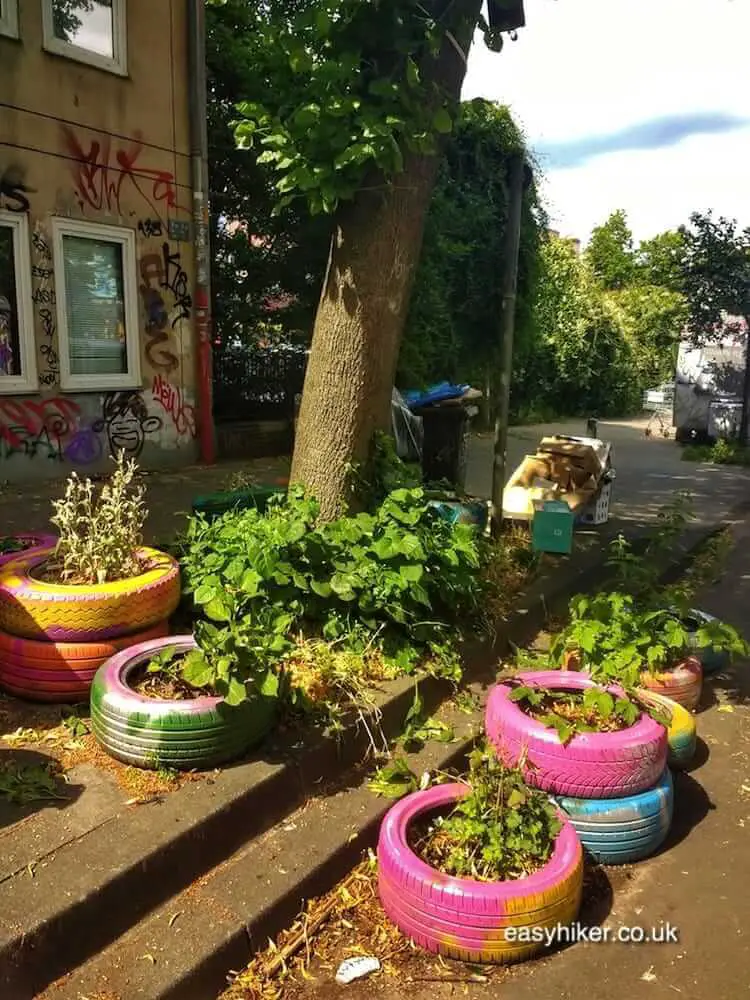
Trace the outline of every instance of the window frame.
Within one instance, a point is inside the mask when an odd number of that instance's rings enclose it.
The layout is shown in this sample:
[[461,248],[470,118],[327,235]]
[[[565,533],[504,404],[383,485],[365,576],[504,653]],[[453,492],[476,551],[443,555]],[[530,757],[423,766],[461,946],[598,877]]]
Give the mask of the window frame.
[[105,56],[70,42],[57,38],[54,32],[53,0],[42,0],[43,26],[43,46],[46,51],[121,76],[127,76],[127,37],[126,0],[112,0],[113,44],[113,57]]
[[[135,231],[131,229],[58,217],[51,219],[53,263],[55,274],[56,306],[61,389],[65,391],[94,391],[142,388],[139,309]],[[70,369],[70,340],[67,321],[67,298],[63,242],[65,235],[119,244],[121,248],[123,271],[123,295],[127,372],[122,374],[73,374]]]
[[0,11],[0,36],[6,36],[13,39],[19,39],[19,33],[18,0],[3,0],[3,6],[7,5],[7,10],[5,14]]
[[32,290],[29,223],[26,214],[4,211],[0,210],[0,226],[11,229],[15,275],[17,320],[19,336],[19,352],[22,369],[22,374],[17,376],[0,376],[0,395],[33,392],[38,389],[38,381],[36,363],[36,342]]

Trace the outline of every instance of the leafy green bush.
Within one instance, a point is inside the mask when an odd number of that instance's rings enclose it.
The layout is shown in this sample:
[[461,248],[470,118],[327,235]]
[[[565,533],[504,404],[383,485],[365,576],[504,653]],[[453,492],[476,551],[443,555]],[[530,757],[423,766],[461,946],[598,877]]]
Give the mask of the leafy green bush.
[[[552,643],[550,651],[552,662],[561,662],[566,652],[572,653],[581,668],[587,671],[593,679],[605,684],[618,683],[631,694],[640,686],[642,672],[658,673],[670,668],[691,653],[691,635],[679,617],[668,608],[640,611],[632,595],[615,592],[608,592],[573,598],[570,605],[570,622]],[[707,648],[742,655],[747,651],[747,644],[733,627],[721,622],[710,622],[696,630],[694,640],[697,648]]]
[[331,523],[317,524],[318,504],[293,487],[287,497],[272,501],[264,515],[253,509],[227,514],[211,524],[197,516],[191,520],[183,546],[182,562],[185,584],[202,616],[215,624],[259,622],[273,634],[289,635],[295,630],[365,644],[374,639],[406,669],[413,669],[422,653],[439,649],[448,640],[450,623],[478,606],[480,544],[470,526],[446,524],[427,504],[422,489],[394,491],[373,514],[350,515]]

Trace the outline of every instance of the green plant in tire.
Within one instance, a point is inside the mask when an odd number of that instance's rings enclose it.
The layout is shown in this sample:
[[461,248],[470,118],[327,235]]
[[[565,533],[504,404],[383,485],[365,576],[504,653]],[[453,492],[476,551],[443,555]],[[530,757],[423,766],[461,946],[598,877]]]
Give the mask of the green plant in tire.
[[303,634],[346,643],[352,634],[359,643],[363,633],[408,673],[434,652],[437,670],[442,664],[453,677],[456,665],[447,648],[453,640],[455,618],[477,612],[480,593],[478,574],[480,550],[470,526],[446,524],[429,506],[422,490],[395,490],[372,514],[362,513],[325,524],[317,524],[318,505],[297,489],[290,489],[287,496],[272,501],[263,515],[253,509],[227,514],[210,524],[198,517],[191,520],[183,545],[182,565],[186,587],[202,616],[212,619],[214,603],[226,592],[236,604],[238,614],[257,620],[262,612],[278,635],[275,621]]
[[693,641],[700,648],[708,647],[744,656],[749,646],[733,627],[717,621],[706,623],[693,633],[668,609],[639,611],[632,596],[611,591],[592,596],[578,596],[572,600],[570,623],[553,641],[550,651],[552,662],[560,662],[568,652],[575,656],[579,666],[602,684],[619,684],[631,695],[639,687],[643,672],[659,675],[690,655]]
[[426,830],[417,828],[411,832],[412,848],[430,866],[449,875],[487,881],[502,881],[524,877],[541,868],[550,858],[562,823],[548,796],[526,785],[520,770],[505,767],[489,746],[477,748],[470,756],[467,782],[472,791],[456,803],[449,815],[435,819]]
[[509,696],[511,701],[516,702],[528,714],[547,727],[555,729],[562,744],[567,745],[577,734],[591,732],[610,732],[624,729],[633,725],[640,717],[642,709],[628,697],[619,697],[602,688],[596,687],[574,692],[517,684],[510,683],[514,686]]
[[187,652],[181,662],[180,671],[182,680],[193,688],[209,690],[220,697],[230,707],[237,706],[257,696],[272,697],[278,696],[281,676],[280,663],[292,646],[287,636],[293,616],[260,611],[254,618],[242,615],[229,593],[216,596],[204,609],[209,617],[196,623],[194,634],[198,649]]

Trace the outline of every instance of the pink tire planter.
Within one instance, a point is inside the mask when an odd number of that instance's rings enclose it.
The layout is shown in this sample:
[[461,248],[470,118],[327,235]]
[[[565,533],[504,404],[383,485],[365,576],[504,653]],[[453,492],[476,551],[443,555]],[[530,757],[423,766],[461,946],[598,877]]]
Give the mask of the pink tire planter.
[[126,763],[145,768],[205,769],[238,758],[266,736],[275,718],[277,700],[259,696],[231,709],[219,697],[205,696],[182,700],[161,700],[140,695],[127,683],[135,670],[149,662],[157,653],[170,647],[184,653],[197,647],[193,637],[184,635],[151,640],[119,652],[102,665],[95,676],[91,691],[91,714],[92,730],[98,742],[111,756]]
[[[529,785],[557,794],[588,798],[617,798],[646,790],[656,784],[665,768],[668,750],[666,729],[644,713],[633,726],[618,732],[577,734],[566,746],[561,743],[555,730],[544,726],[526,714],[509,696],[512,688],[499,683],[490,692],[486,710],[485,725],[487,736],[495,747],[499,757],[510,767],[523,763],[524,776]],[[578,691],[598,686],[588,675],[569,671],[540,671],[517,674],[522,684],[556,690]],[[611,686],[609,692],[622,696],[623,691]]]
[[0,547],[0,570],[6,564],[21,555],[36,554],[39,550],[54,549],[58,542],[57,536],[39,533],[23,533],[11,536],[3,536],[18,542],[20,547],[14,550],[4,551]]
[[[513,881],[490,883],[447,875],[434,869],[419,858],[408,845],[408,832],[411,825],[428,814],[447,809],[469,790],[465,784],[448,784],[413,793],[392,807],[382,823],[378,844],[379,894],[386,913],[405,935],[425,950],[461,960],[482,963],[511,963],[531,957],[546,947],[545,929],[570,924],[578,915],[583,885],[583,850],[573,827],[561,813],[563,827],[558,835],[552,855],[543,868],[529,876]],[[512,936],[505,933],[508,928],[513,928]]]
[[703,680],[703,670],[700,660],[692,655],[672,668],[655,674],[644,673],[642,677],[642,687],[668,698],[689,710],[693,710],[698,706],[701,697]]

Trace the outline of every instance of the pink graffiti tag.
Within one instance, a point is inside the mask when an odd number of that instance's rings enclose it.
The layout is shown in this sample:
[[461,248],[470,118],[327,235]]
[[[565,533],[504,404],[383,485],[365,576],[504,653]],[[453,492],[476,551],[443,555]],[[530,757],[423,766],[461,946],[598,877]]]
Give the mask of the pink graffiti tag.
[[71,170],[77,198],[81,209],[88,207],[94,210],[123,214],[121,200],[124,187],[130,185],[148,205],[157,218],[161,219],[159,208],[175,211],[189,211],[178,204],[175,179],[172,172],[147,168],[140,165],[144,144],[138,135],[126,146],[113,147],[112,138],[107,135],[88,141],[88,149],[69,125],[61,125],[65,151],[71,161]]
[[196,420],[194,407],[186,401],[183,391],[179,388],[173,386],[160,375],[156,375],[153,380],[152,391],[153,399],[159,403],[166,413],[170,416],[179,436],[196,437]]

